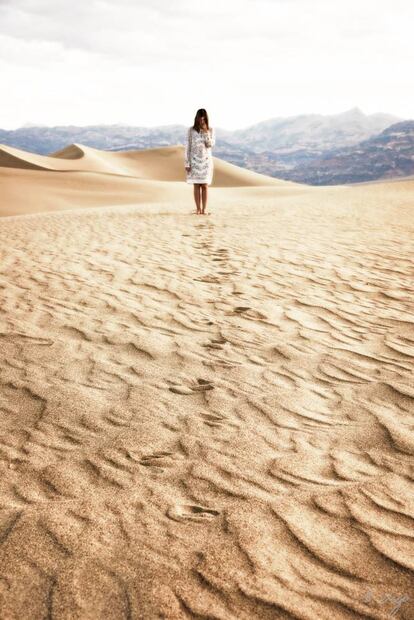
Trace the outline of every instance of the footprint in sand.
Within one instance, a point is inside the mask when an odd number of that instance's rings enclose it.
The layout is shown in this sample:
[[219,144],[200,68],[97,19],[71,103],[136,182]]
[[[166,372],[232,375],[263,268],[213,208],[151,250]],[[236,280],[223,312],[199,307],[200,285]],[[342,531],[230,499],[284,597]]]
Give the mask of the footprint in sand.
[[194,280],[207,283],[213,283],[217,284],[221,282],[220,278],[214,275],[207,275],[200,278],[195,278]]
[[188,385],[173,384],[173,385],[169,387],[169,390],[175,393],[183,395],[187,395],[192,394],[195,392],[202,392],[214,389],[214,386],[211,381],[202,379],[203,378],[197,378],[196,382]]
[[223,349],[223,345],[227,342],[224,338],[219,338],[215,339],[210,339],[209,342],[203,344],[204,347],[214,349]]
[[202,522],[210,521],[219,515],[219,511],[201,506],[189,504],[178,504],[170,507],[167,511],[167,516],[173,520],[180,521],[188,520]]
[[193,390],[190,388],[185,386],[179,385],[173,385],[169,387],[170,391],[176,394],[186,395],[193,394]]
[[218,274],[225,275],[235,275],[235,274],[239,275],[241,273],[237,270],[228,270],[226,271],[217,271]]
[[210,413],[201,413],[200,415],[204,424],[212,428],[216,428],[233,427],[237,428],[238,425],[231,422],[227,417],[220,414]]
[[163,473],[166,468],[172,468],[176,464],[175,462],[177,459],[177,455],[172,452],[162,451],[156,452],[142,456],[139,461],[140,465],[148,468],[154,473]]
[[238,306],[233,308],[233,312],[237,314],[241,314],[248,317],[249,318],[264,319],[267,317],[266,316],[258,311],[251,308],[252,307],[244,306]]

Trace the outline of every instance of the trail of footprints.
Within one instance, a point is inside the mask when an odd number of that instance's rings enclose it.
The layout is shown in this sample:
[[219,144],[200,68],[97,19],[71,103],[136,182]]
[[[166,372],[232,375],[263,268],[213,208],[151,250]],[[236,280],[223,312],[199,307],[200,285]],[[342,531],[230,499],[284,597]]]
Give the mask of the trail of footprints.
[[[146,451],[134,446],[129,450],[124,447],[118,449],[110,447],[104,450],[99,448],[100,444],[100,436],[111,446],[118,436],[123,443],[123,438],[128,436],[134,423],[133,408],[133,403],[116,407],[104,412],[100,418],[91,406],[91,415],[87,414],[85,418],[85,428],[88,432],[87,436],[76,428],[66,428],[66,423],[60,427],[55,426],[59,431],[54,430],[53,436],[56,441],[56,448],[61,455],[66,455],[68,451],[73,452],[75,461],[79,450],[80,468],[73,466],[73,470],[76,474],[73,479],[69,477],[61,483],[60,478],[66,469],[67,462],[64,458],[59,465],[60,456],[56,459],[55,466],[42,469],[43,463],[39,463],[43,456],[41,452],[36,456],[39,447],[35,445],[35,440],[42,440],[42,433],[33,434],[33,440],[29,443],[28,454],[15,451],[16,447],[14,441],[16,435],[15,426],[17,418],[7,402],[3,403],[3,417],[10,417],[10,446],[3,446],[7,451],[9,458],[7,471],[4,470],[2,475],[9,474],[17,479],[18,474],[30,465],[30,459],[36,458],[39,465],[39,475],[33,470],[33,483],[27,474],[20,483],[13,483],[16,496],[11,498],[14,505],[21,507],[48,502],[53,499],[54,509],[57,510],[62,502],[62,506],[66,502],[65,493],[74,498],[80,497],[83,503],[85,497],[89,498],[95,484],[98,491],[97,496],[101,493],[104,498],[109,498],[120,492],[119,502],[123,512],[125,498],[134,491],[141,502],[141,487],[144,495],[148,488],[148,497],[153,497],[157,492],[158,488],[162,488],[160,504],[160,517],[169,523],[172,528],[190,528],[194,523],[195,529],[204,527],[216,527],[220,522],[220,518],[227,505],[223,494],[223,504],[215,505],[217,499],[212,499],[213,495],[206,494],[200,478],[196,475],[189,474],[193,465],[206,466],[202,459],[193,458],[171,447],[171,444],[166,442],[162,445],[148,442]],[[250,279],[246,280],[247,284],[245,290],[239,289],[231,277],[238,272],[237,268],[238,264],[237,256],[242,257],[242,253],[235,251],[235,258],[231,258],[231,252],[224,248],[214,249],[214,241],[213,237],[214,227],[203,225],[202,236],[207,240],[195,246],[202,250],[201,254],[203,259],[210,257],[211,262],[208,266],[208,260],[203,260],[202,265],[207,268],[208,273],[197,278],[210,286],[199,287],[214,294],[223,307],[217,308],[212,320],[199,319],[202,326],[199,331],[204,332],[204,341],[200,343],[206,353],[207,362],[214,360],[213,368],[223,366],[231,366],[230,362],[220,358],[222,353],[232,349],[232,344],[236,348],[238,340],[237,333],[223,331],[223,335],[228,333],[231,342],[221,335],[221,329],[227,322],[232,323],[232,317],[235,317],[234,323],[238,325],[243,319],[262,320],[266,319],[265,315],[248,305],[249,301],[242,297],[237,299],[238,304],[233,307],[224,307],[231,299],[230,295],[244,295],[248,298],[249,290],[248,286],[252,283]],[[202,371],[195,372],[190,378],[183,378],[179,375],[163,383],[164,395],[169,396],[168,391],[174,395],[169,398],[179,405],[185,401],[190,406],[187,417],[190,430],[194,429],[194,436],[190,438],[195,441],[199,440],[209,444],[213,456],[217,447],[232,448],[225,443],[229,435],[239,428],[238,420],[247,420],[247,413],[245,418],[237,411],[233,416],[222,413],[219,404],[212,405],[216,396],[220,396],[220,382],[213,374],[213,379],[204,377]],[[277,439],[280,451],[277,457],[270,466],[270,472],[273,478],[279,477],[281,491],[285,492],[287,485],[297,487],[299,491],[301,487],[311,483],[328,484],[330,478],[326,476],[325,471],[321,473],[315,465],[318,461],[312,451],[308,462],[305,458],[307,451],[311,451],[311,446],[307,446],[303,457],[300,452],[283,466],[279,457],[281,455],[288,457],[291,449],[288,429],[292,426],[292,420],[296,423],[298,414],[306,416],[308,411],[313,426],[315,418],[314,413],[311,409],[306,410],[304,406],[301,413],[296,411],[286,403],[284,407],[277,405],[271,399],[268,404],[264,402],[262,414],[268,420],[267,424],[276,426],[279,424],[284,427],[280,432]],[[328,391],[327,386],[362,384],[370,379],[370,375],[362,376],[360,371],[355,380],[348,371],[352,370],[352,365],[348,366],[346,372],[328,359],[326,359],[317,366],[320,373],[314,376],[324,382],[323,388],[316,386],[323,399]],[[384,357],[380,360],[382,367],[389,363],[391,372],[391,363],[398,361],[398,372],[404,372],[403,378],[410,369],[411,365],[408,355],[412,357],[413,348],[412,344],[414,340],[391,334],[386,344],[390,348],[400,353],[394,360]],[[24,391],[24,387],[17,390],[13,389],[10,402],[14,402],[18,397],[24,405],[21,409],[29,419],[26,426],[30,430],[39,417],[38,410],[42,410],[39,400],[33,400],[33,395],[29,397]],[[240,347],[243,347],[244,360],[234,364],[243,364],[246,359],[258,364],[266,364],[266,360],[250,354],[252,350],[256,350],[256,345],[268,345],[267,334],[261,332],[255,333],[247,343],[254,345],[251,350],[240,338]],[[295,348],[298,356],[295,377],[307,379],[311,375],[312,367],[309,371],[305,370],[307,363],[311,361],[312,348],[311,343]],[[27,331],[18,326],[13,335],[13,341],[21,345],[28,339],[32,339],[31,343],[35,346],[42,346],[42,352],[47,350],[46,345],[54,344],[47,339],[39,337],[28,329],[27,334],[22,332]],[[102,386],[102,393],[105,401],[114,395],[113,383],[106,381],[98,382],[88,370],[85,382],[79,384],[90,388],[98,385]],[[290,310],[287,316],[291,322],[295,322],[301,326],[303,330],[309,330],[320,327],[319,321],[314,320],[310,321],[306,318],[305,313]],[[284,374],[281,367],[275,375],[275,385],[282,396],[284,395],[283,390],[288,386],[290,395],[291,398],[297,383],[289,376]],[[381,413],[385,420],[394,416],[395,412],[388,411],[384,403],[389,401],[374,400],[371,404],[373,413]],[[408,462],[402,461],[401,451],[395,456],[390,456],[390,461],[395,462],[407,473],[407,480],[410,471]],[[286,362],[291,358],[284,353],[285,349],[281,346],[279,351],[275,345],[272,349],[272,359],[279,359]],[[256,441],[259,448],[265,450],[265,439],[260,437],[260,424],[258,424],[258,432],[254,434],[252,444]],[[283,550],[283,540],[274,533],[269,531],[267,540],[271,543],[273,535],[274,537],[276,555],[276,544]],[[1,337],[2,344],[8,347],[8,339],[12,340],[11,335],[3,327]],[[83,331],[76,336],[76,345],[78,352],[83,349],[85,337],[79,336]],[[246,579],[248,579],[247,583],[251,583],[251,576],[244,574],[240,568],[240,583],[246,587]],[[233,475],[236,484],[243,484],[241,475],[229,471],[228,476]],[[19,369],[22,362],[11,358],[12,363],[9,368]],[[342,353],[346,363],[350,355],[350,350],[342,348]],[[69,328],[71,332],[64,332],[70,337],[69,342],[74,341],[74,328]],[[185,422],[180,430],[178,423],[175,429],[187,436]],[[234,450],[234,457],[231,453],[229,457],[238,462],[239,456],[238,450]],[[295,526],[306,541],[306,533],[300,532],[300,518]],[[408,407],[408,395],[401,397],[403,405]],[[225,463],[223,475],[222,489],[226,488],[224,478],[227,465]],[[368,465],[363,466],[367,469],[373,467],[368,454],[367,459]],[[152,510],[157,511],[158,507],[145,505],[145,510]],[[249,409],[248,420],[254,419],[254,411]],[[88,455],[88,460],[83,468],[82,455]],[[137,525],[136,514],[130,519],[134,527]],[[265,277],[261,268],[262,274],[254,273],[248,275],[256,275],[259,279]],[[349,476],[353,485],[352,477],[354,473],[349,474],[346,470],[343,476]],[[245,272],[247,269],[245,263],[240,261],[240,266]],[[264,381],[260,386],[265,395],[266,386]],[[254,474],[254,457],[252,457],[251,473]],[[268,610],[267,601],[262,608],[266,614]],[[396,513],[401,508],[396,505],[397,499],[393,508]],[[191,480],[191,485],[185,488],[184,482]],[[172,272],[177,266],[173,264],[168,266]],[[305,430],[310,428],[305,421],[302,426]],[[287,517],[293,520],[295,513],[289,515],[286,511]],[[64,294],[68,296],[64,286],[60,296]],[[210,479],[214,482],[218,478],[215,471],[215,476]],[[168,328],[165,333],[172,334],[173,330]],[[273,410],[277,411],[278,419],[272,414]],[[395,387],[391,398],[396,399]],[[320,309],[315,315],[323,317]],[[391,510],[386,513],[386,518],[390,518]],[[275,488],[269,483],[270,493]],[[288,278],[286,278],[287,283],[283,282],[283,287],[288,286]],[[180,494],[184,487],[188,493]],[[43,322],[45,315],[38,314]],[[303,552],[303,545],[300,541],[300,551]],[[144,426],[146,430],[147,420],[144,418]],[[291,348],[286,346],[286,352],[290,352]],[[243,518],[243,511],[240,511],[239,516]],[[97,233],[102,234],[101,230],[97,228]],[[304,361],[303,368],[301,362],[302,356]],[[54,490],[53,485],[57,485],[58,489]],[[246,390],[250,388],[250,384],[246,385]],[[409,429],[409,423],[407,418],[407,430]],[[292,552],[292,548],[288,548],[287,552]],[[345,466],[349,459],[344,459]],[[168,489],[169,484],[175,489]],[[49,445],[49,456],[52,450]],[[6,562],[10,559],[6,554]],[[27,406],[31,403],[32,410]],[[144,530],[141,526],[137,531]],[[338,425],[344,423],[338,420]],[[394,542],[400,544],[397,538]],[[406,411],[402,408],[399,413]],[[142,303],[139,296],[138,303]],[[130,412],[123,414],[123,410]],[[136,435],[140,437],[138,429]],[[33,491],[29,488],[33,484]],[[0,575],[0,589],[2,578]],[[401,355],[408,356],[402,359]],[[45,420],[42,424],[48,419],[45,414]],[[370,363],[375,367],[374,361]],[[323,286],[319,289],[323,292]],[[341,288],[337,294],[341,294]],[[269,363],[270,370],[273,367]],[[407,393],[408,387],[404,387]],[[327,508],[325,515],[329,513]],[[331,280],[320,280],[323,282]],[[17,458],[24,455],[24,458]],[[233,286],[233,291],[229,290]],[[65,296],[64,301],[68,301]],[[370,403],[366,403],[367,408]],[[226,514],[231,514],[231,510]],[[8,396],[7,389],[5,393]],[[225,286],[226,282],[229,286]],[[172,494],[168,494],[172,490]],[[163,495],[164,491],[167,495]]]

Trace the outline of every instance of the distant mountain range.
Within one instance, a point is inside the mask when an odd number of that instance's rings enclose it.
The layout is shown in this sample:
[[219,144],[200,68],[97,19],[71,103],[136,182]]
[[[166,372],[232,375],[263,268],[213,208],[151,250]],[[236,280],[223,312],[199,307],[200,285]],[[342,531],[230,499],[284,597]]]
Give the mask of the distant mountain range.
[[[397,117],[387,114],[376,114],[366,115],[356,107],[341,114],[333,115],[320,115],[314,114],[270,119],[240,130],[229,131],[216,127],[216,144],[214,155],[239,166],[274,177],[318,185],[355,182],[414,173],[412,121],[402,121]],[[0,143],[41,154],[53,153],[72,143],[76,143],[107,150],[139,150],[179,144],[184,144],[187,126],[171,125],[148,128],[122,125],[98,125],[85,127],[67,126],[50,127],[42,126],[26,126],[16,130],[0,130]]]
[[377,135],[350,147],[346,147],[329,151],[321,157],[284,174],[283,178],[313,185],[327,185],[362,182],[380,179],[394,178],[414,175],[414,121],[404,121],[392,125]]
[[49,154],[66,147],[70,144],[77,143],[105,150],[138,150],[178,144],[184,142],[185,128],[181,125],[171,125],[163,127],[156,127],[150,128],[119,125],[97,125],[84,127],[72,126],[58,126],[54,127],[36,126],[23,127],[15,130],[0,130],[0,143],[44,155]]

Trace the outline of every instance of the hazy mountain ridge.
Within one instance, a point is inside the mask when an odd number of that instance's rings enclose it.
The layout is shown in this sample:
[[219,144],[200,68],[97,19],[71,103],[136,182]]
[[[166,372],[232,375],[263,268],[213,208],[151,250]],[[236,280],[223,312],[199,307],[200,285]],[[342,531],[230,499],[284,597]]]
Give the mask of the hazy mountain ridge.
[[370,136],[378,133],[400,119],[390,114],[378,114],[366,115],[356,107],[343,113],[335,115],[320,115],[314,114],[272,119],[256,124],[246,129],[234,131],[228,139],[248,146],[259,152],[266,150],[284,149],[291,150],[312,149],[323,151],[338,145],[344,146],[358,143]]
[[24,127],[14,130],[0,130],[0,143],[44,155],[49,154],[63,148],[72,143],[79,143],[96,148],[111,150],[127,148],[128,143],[132,145],[134,149],[143,149],[180,143],[183,139],[183,127],[179,125],[171,125],[164,127],[147,128],[122,125],[100,125],[80,127],[70,125],[66,126],[46,127],[42,126],[34,127]]
[[[270,119],[239,130],[226,130],[216,127],[217,141],[216,153],[220,152],[220,148],[230,149],[243,147],[249,153],[259,153],[284,149],[288,152],[312,149],[319,153],[334,147],[345,146],[356,143],[378,133],[400,119],[389,114],[380,114],[366,115],[356,108],[341,114],[326,116],[313,114]],[[154,127],[119,125],[100,125],[80,127],[70,125],[53,127],[33,126],[24,127],[14,130],[0,130],[0,142],[19,148],[27,148],[33,152],[46,154],[64,147],[69,143],[80,143],[96,148],[123,149],[128,145],[138,148],[149,148],[175,144],[184,142],[187,127],[180,125],[170,125]]]
[[361,142],[355,146],[336,149],[311,162],[284,174],[282,178],[315,185],[330,185],[346,183],[353,183],[381,179],[409,176],[414,174],[414,120],[410,121],[404,121],[394,124],[375,136]]

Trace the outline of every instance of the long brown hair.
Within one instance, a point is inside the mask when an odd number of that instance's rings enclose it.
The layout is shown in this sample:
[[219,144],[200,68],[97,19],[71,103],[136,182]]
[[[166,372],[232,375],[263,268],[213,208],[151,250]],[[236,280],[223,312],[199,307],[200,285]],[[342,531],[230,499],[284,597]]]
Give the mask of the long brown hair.
[[194,129],[199,133],[201,128],[200,121],[202,117],[204,117],[206,122],[206,126],[208,130],[209,128],[209,121],[207,111],[204,109],[198,109],[195,116],[193,128]]

